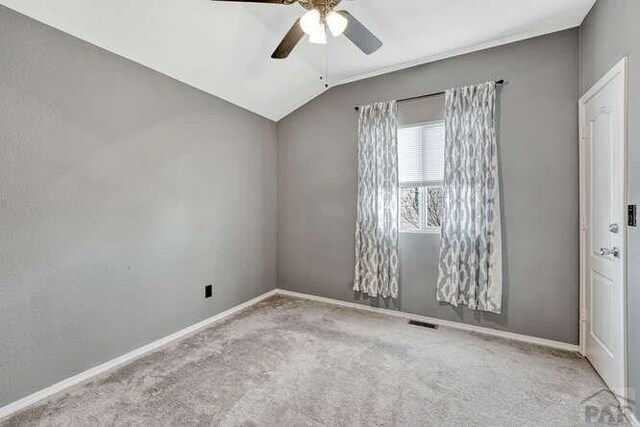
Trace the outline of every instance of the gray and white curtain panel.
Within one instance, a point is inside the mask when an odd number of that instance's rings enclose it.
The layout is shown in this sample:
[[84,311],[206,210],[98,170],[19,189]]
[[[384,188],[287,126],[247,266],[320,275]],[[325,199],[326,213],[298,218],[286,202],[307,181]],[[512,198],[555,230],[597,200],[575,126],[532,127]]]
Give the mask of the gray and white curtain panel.
[[437,288],[437,299],[455,306],[462,304],[476,310],[500,313],[502,305],[502,261],[501,220],[497,147],[495,126],[496,106],[496,89],[494,81],[483,84],[447,90],[445,97],[445,125],[446,129],[443,201],[444,205]]
[[395,100],[360,107],[358,123],[358,191],[355,242],[355,255],[356,259],[353,289],[373,297],[398,298],[399,267],[398,250],[398,191],[397,106]]

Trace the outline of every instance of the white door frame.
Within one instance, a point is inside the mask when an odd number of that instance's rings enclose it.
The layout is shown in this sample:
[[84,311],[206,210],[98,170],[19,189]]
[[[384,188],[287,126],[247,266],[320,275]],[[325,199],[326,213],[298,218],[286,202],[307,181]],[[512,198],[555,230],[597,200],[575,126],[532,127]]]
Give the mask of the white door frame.
[[[584,127],[586,116],[585,106],[587,102],[614,78],[622,73],[624,82],[624,113],[621,121],[620,160],[618,173],[622,183],[623,191],[621,203],[623,212],[627,211],[627,151],[628,83],[628,57],[624,57],[579,99],[579,152],[580,174],[580,340],[579,344],[582,355],[586,357],[586,325],[587,321],[586,292],[586,284],[588,264],[588,257],[586,245],[586,196],[589,184],[585,175],[585,151],[584,142],[586,133]],[[622,245],[621,249],[623,266],[623,294],[624,298],[623,309],[623,342],[624,352],[623,356],[624,372],[624,397],[627,398],[628,379],[627,310],[628,301],[627,284],[628,280],[627,275],[628,258],[627,253],[628,244],[627,239],[627,222],[625,213],[625,221],[621,225]]]

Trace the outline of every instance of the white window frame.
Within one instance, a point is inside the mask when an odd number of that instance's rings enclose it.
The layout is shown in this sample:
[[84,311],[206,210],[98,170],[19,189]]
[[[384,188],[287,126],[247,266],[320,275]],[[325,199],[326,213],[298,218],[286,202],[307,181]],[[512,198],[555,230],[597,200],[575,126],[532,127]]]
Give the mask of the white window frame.
[[421,220],[421,229],[399,229],[399,233],[422,234],[441,234],[441,227],[431,226],[427,226],[427,214],[426,210],[428,201],[427,200],[428,194],[427,189],[433,187],[442,187],[442,181],[434,181],[424,185],[401,185],[400,188],[413,188],[418,187],[420,190],[420,197],[421,201],[419,209],[419,217]]
[[[405,229],[399,228],[399,233],[416,234],[441,234],[441,227],[429,226],[427,224],[427,212],[426,212],[428,200],[428,193],[427,189],[431,187],[443,187],[444,181],[430,181],[421,183],[410,182],[398,184],[400,188],[411,188],[420,187],[420,200],[421,198],[419,217],[421,220],[421,229]],[[444,124],[444,119],[437,119],[439,120],[434,120],[409,124],[399,126],[398,130],[405,128],[424,126],[439,124]]]

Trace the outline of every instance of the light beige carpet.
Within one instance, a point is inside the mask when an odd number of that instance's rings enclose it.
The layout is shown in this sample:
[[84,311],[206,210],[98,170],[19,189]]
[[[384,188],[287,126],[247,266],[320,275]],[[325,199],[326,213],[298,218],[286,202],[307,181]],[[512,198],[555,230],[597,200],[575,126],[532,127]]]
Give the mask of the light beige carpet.
[[[347,425],[378,426],[407,425],[580,425],[584,420],[583,399],[605,387],[586,361],[575,354],[444,328],[435,330],[409,325],[402,319],[292,298],[274,297],[205,330],[68,391],[1,422],[2,426],[31,425],[269,425],[280,426]],[[590,405],[615,405],[611,396],[601,392]]]

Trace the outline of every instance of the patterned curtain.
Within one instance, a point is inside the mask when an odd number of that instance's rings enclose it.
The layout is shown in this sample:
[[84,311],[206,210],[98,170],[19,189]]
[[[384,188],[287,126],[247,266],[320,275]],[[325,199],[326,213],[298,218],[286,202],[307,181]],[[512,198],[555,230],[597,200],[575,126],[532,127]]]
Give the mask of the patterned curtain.
[[355,256],[356,260],[353,289],[373,297],[379,296],[397,298],[398,294],[399,267],[398,254],[398,163],[397,140],[397,107],[395,101],[371,104],[360,108],[358,124],[358,193],[355,244]]
[[495,130],[496,98],[495,82],[490,82],[479,85],[447,90],[445,98],[445,120],[446,132],[445,149],[444,206],[437,288],[437,299],[454,305],[464,304],[472,309],[500,313],[502,304],[502,269],[501,222],[496,134]]

